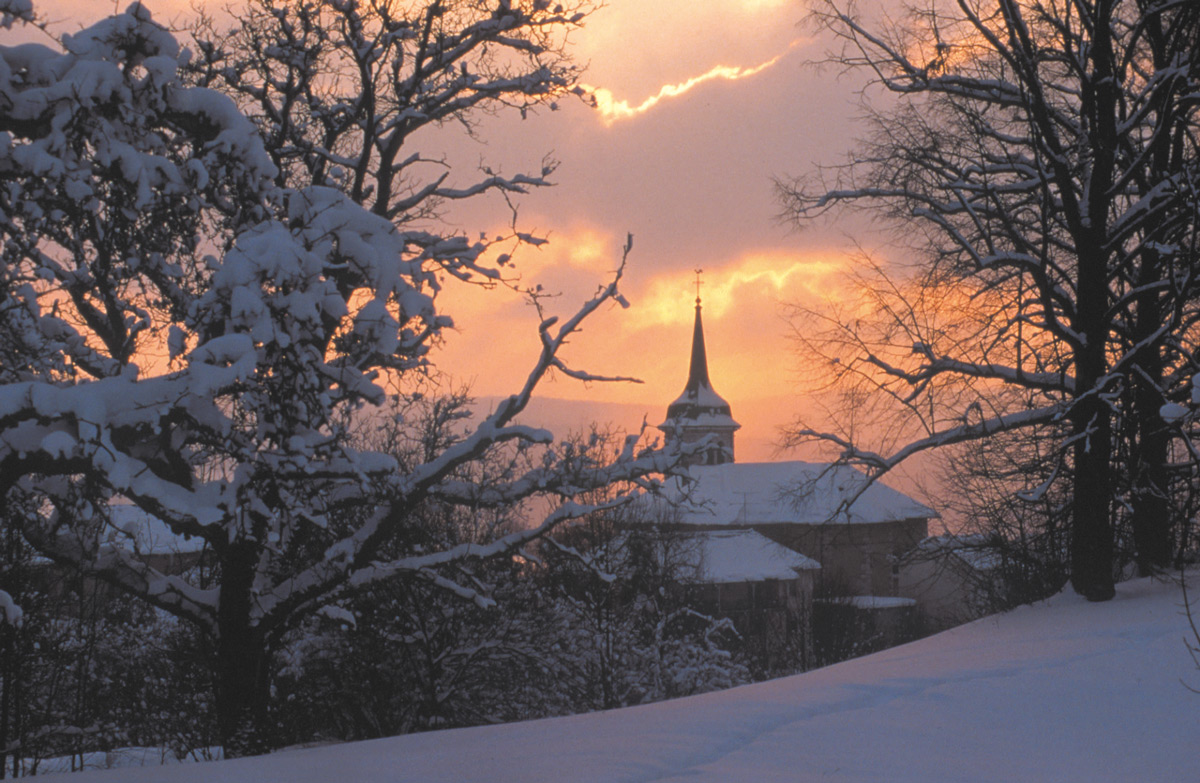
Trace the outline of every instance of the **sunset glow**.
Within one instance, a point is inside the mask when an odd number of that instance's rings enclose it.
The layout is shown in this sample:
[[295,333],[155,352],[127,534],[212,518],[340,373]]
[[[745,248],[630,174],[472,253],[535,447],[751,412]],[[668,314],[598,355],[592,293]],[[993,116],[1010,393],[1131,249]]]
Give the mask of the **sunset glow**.
[[[741,316],[740,310],[748,301],[777,303],[817,298],[835,284],[844,266],[836,256],[815,255],[790,255],[782,253],[752,253],[727,265],[711,267],[704,272],[700,294],[707,319],[713,320]],[[691,309],[681,306],[680,291],[686,291],[693,283],[693,277],[682,271],[653,279],[639,298],[638,306],[630,317],[632,328],[641,328],[661,324],[689,324],[692,320]]]
[[658,92],[634,106],[627,100],[616,98],[612,90],[606,88],[581,85],[593,97],[603,122],[607,125],[623,120],[630,119],[649,111],[666,99],[680,97],[696,87],[709,81],[718,80],[734,81],[754,76],[774,66],[787,53],[785,52],[755,66],[749,67],[718,65],[704,73],[677,84],[664,84]]
[[[582,384],[560,376],[547,381],[542,396],[586,401],[601,419],[610,404],[621,403],[625,426],[637,426],[642,411],[655,424],[686,379],[695,296],[694,268],[704,269],[701,289],[712,379],[743,425],[739,440],[749,458],[771,458],[776,428],[790,420],[799,406],[794,359],[782,305],[836,295],[850,249],[873,241],[867,236],[844,237],[845,226],[809,229],[797,236],[778,221],[772,178],[801,170],[813,160],[828,160],[850,140],[851,87],[799,66],[818,55],[809,39],[796,37],[803,10],[789,0],[740,0],[734,3],[697,4],[684,0],[610,0],[572,36],[569,51],[584,65],[596,107],[564,100],[558,111],[483,117],[472,139],[452,125],[423,140],[422,155],[445,155],[456,186],[474,181],[481,163],[508,173],[538,170],[547,154],[562,163],[551,177],[555,185],[512,197],[518,229],[549,239],[542,247],[498,245],[492,253],[513,253],[508,270],[525,288],[541,287],[549,314],[570,314],[618,269],[624,237],[633,233],[634,245],[621,287],[631,306],[599,311],[565,349],[571,367],[603,374],[639,377],[643,384]],[[441,374],[483,397],[509,394],[523,383],[539,349],[536,311],[510,288],[470,286],[448,281],[438,305],[457,325],[431,356]],[[445,220],[468,237],[511,235],[513,228],[508,201],[480,198],[451,204]],[[86,0],[38,0],[47,17],[65,29],[96,13]],[[151,12],[177,30],[185,30],[192,5],[180,0],[147,0]],[[217,13],[219,3],[200,3]]]

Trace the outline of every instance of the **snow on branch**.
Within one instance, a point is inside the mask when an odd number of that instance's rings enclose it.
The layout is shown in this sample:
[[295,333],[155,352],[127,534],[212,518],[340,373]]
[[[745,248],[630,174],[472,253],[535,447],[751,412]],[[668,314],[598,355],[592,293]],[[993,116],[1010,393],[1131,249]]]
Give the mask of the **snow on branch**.
[[[568,521],[624,506],[641,496],[641,492],[619,493],[605,500],[592,503],[567,501],[545,516],[540,524],[501,537],[487,544],[465,544],[437,553],[410,556],[386,563],[373,563],[354,572],[350,579],[350,584],[358,586],[399,572],[414,572],[472,560],[483,560],[514,553],[532,541],[544,537],[550,532]],[[640,466],[643,472],[663,467],[661,462],[650,460]]]
[[1068,409],[1064,403],[1007,414],[953,427],[910,442],[888,455],[862,449],[846,438],[837,434],[802,428],[791,435],[794,442],[815,441],[828,443],[838,446],[841,452],[836,464],[859,465],[869,468],[868,475],[872,481],[876,479],[910,457],[924,451],[954,444],[985,438],[998,433],[1059,421]]
[[89,540],[87,534],[64,525],[61,517],[57,513],[39,521],[28,522],[21,528],[28,540],[44,555],[56,562],[71,567],[88,576],[99,578],[152,604],[189,620],[210,631],[214,629],[220,588],[201,589],[190,584],[183,577],[166,575],[138,559],[136,555],[118,543]]
[[14,627],[18,627],[22,624],[23,616],[23,611],[8,592],[0,589],[0,623],[9,625]]
[[[416,572],[461,561],[510,554],[567,520],[628,503],[642,492],[656,490],[657,484],[651,477],[671,472],[678,461],[678,454],[651,450],[637,452],[637,436],[627,437],[617,458],[606,464],[579,463],[568,454],[496,486],[481,486],[455,476],[460,469],[483,458],[495,446],[508,442],[549,446],[553,439],[548,431],[515,424],[514,420],[526,407],[540,381],[551,368],[560,367],[559,350],[587,317],[608,300],[620,301],[619,284],[633,241],[627,237],[620,266],[611,281],[560,325],[546,318],[539,327],[543,348],[521,391],[505,399],[468,434],[386,484],[391,498],[325,551],[320,561],[270,587],[264,586],[255,613],[267,624],[342,585],[359,586],[398,572]],[[490,508],[503,507],[534,496],[564,497],[564,502],[538,526],[506,535],[489,544],[464,544],[439,552],[406,557],[382,565],[371,560],[383,541],[407,524],[418,505],[430,499]],[[592,490],[624,485],[634,488],[607,501],[581,502],[573,499]]]
[[30,23],[34,21],[34,16],[32,0],[0,0],[0,27],[7,29],[11,27],[15,21]]

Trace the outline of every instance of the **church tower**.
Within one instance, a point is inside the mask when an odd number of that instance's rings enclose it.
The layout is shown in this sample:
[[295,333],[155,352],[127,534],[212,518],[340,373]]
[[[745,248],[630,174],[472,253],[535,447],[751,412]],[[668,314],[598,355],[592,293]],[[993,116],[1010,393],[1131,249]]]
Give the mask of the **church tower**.
[[695,443],[713,435],[710,447],[688,459],[687,464],[715,465],[734,462],[734,432],[741,427],[732,417],[730,405],[714,391],[709,378],[701,314],[701,300],[697,291],[693,337],[688,381],[683,392],[668,408],[666,420],[659,427],[665,434],[668,445],[677,439],[684,444]]

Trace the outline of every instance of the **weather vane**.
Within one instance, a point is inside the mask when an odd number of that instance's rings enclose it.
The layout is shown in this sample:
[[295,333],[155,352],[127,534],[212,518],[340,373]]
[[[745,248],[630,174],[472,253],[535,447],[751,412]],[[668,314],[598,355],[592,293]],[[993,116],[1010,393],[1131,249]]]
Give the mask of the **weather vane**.
[[696,279],[695,283],[696,289],[696,303],[698,306],[701,302],[700,295],[700,288],[702,284],[701,275],[703,270],[697,267],[694,271],[696,275]]

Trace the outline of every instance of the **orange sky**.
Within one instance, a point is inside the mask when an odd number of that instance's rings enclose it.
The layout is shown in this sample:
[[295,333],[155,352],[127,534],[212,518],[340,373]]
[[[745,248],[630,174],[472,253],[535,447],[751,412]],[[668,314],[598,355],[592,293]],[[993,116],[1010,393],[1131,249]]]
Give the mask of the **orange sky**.
[[[600,93],[598,111],[573,102],[529,118],[501,117],[483,128],[488,144],[467,146],[462,161],[501,160],[509,171],[531,166],[549,151],[561,162],[552,191],[532,194],[521,201],[521,225],[549,236],[550,245],[518,252],[515,264],[526,280],[564,293],[555,306],[564,312],[591,292],[616,265],[625,233],[635,235],[624,291],[632,306],[598,314],[569,349],[570,364],[599,373],[637,376],[646,383],[586,386],[564,378],[543,388],[547,396],[629,404],[625,411],[644,410],[656,424],[686,381],[693,311],[695,268],[703,268],[704,317],[711,379],[743,425],[738,442],[738,459],[774,458],[775,429],[803,409],[780,303],[812,300],[835,290],[838,270],[851,250],[848,222],[796,232],[777,222],[772,178],[838,159],[852,138],[853,88],[802,66],[820,50],[801,34],[802,5],[785,0],[697,3],[687,0],[612,0],[574,40],[579,58],[590,65],[583,81]],[[516,386],[537,347],[535,311],[503,293],[459,290],[445,296],[460,329],[442,354],[442,366],[468,378],[480,395],[499,395]],[[465,227],[490,218],[479,203],[457,217]],[[596,407],[597,418],[611,409]]]
[[[794,0],[748,0],[698,3],[693,0],[610,0],[572,40],[577,59],[590,65],[584,79],[601,97],[601,111],[567,100],[558,111],[490,119],[481,127],[482,142],[455,137],[435,139],[467,180],[481,161],[508,173],[536,170],[547,153],[562,161],[551,190],[531,194],[520,202],[520,228],[549,236],[550,245],[522,250],[513,259],[525,282],[563,293],[553,307],[564,313],[592,293],[617,264],[626,232],[635,235],[624,291],[632,306],[598,313],[569,348],[568,364],[602,374],[634,375],[645,384],[587,385],[561,378],[543,387],[546,396],[625,404],[622,423],[630,426],[629,411],[644,410],[656,424],[685,383],[693,314],[695,268],[703,268],[704,314],[711,378],[744,426],[739,436],[739,459],[771,459],[775,430],[803,408],[779,303],[811,300],[834,290],[837,270],[850,250],[847,221],[794,233],[777,221],[771,177],[806,171],[815,161],[835,162],[853,138],[853,85],[802,66],[821,52],[797,27],[804,7]],[[437,358],[441,370],[470,383],[477,396],[503,395],[519,386],[537,350],[535,311],[509,292],[451,286],[442,304],[459,326]],[[504,233],[508,217],[501,202],[475,200],[451,213],[451,223],[470,235]],[[39,0],[38,11],[69,28],[110,10],[102,0]],[[191,0],[145,0],[153,14],[165,21],[186,13]]]

